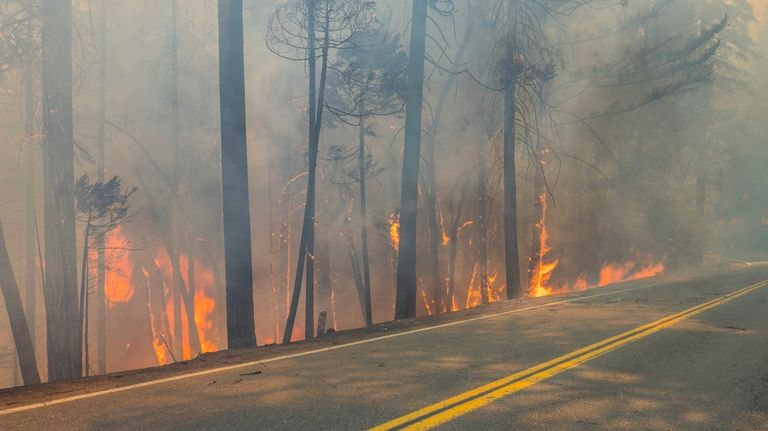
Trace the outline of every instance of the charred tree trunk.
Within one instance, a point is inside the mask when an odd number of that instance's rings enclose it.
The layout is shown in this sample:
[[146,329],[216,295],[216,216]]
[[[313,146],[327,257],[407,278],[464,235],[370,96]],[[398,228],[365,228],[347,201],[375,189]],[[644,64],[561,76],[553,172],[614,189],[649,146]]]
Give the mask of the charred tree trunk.
[[487,178],[485,159],[485,150],[481,144],[478,154],[478,214],[477,221],[478,243],[478,258],[481,300],[484,305],[489,303],[488,264],[488,246],[487,233],[488,229],[487,216],[488,211]]
[[312,338],[314,330],[314,247],[316,175],[322,119],[324,108],[324,96],[327,77],[329,42],[329,14],[326,10],[326,20],[323,27],[324,38],[322,53],[321,78],[318,90],[316,81],[315,14],[316,0],[307,0],[308,14],[307,20],[308,29],[309,114],[310,118],[308,152],[308,181],[306,201],[299,249],[297,268],[289,312],[283,337],[283,343],[289,343],[291,339],[300,297],[303,271],[306,263],[306,295],[305,334],[306,338]]
[[421,153],[421,124],[423,97],[427,15],[428,2],[423,0],[413,0],[407,85],[405,137],[403,161],[400,214],[400,242],[398,254],[395,319],[415,317],[416,311],[417,278],[416,271],[416,241],[418,198],[419,168]]
[[[314,295],[315,259],[316,211],[315,207],[316,197],[316,177],[308,189],[307,208],[311,217],[307,218],[308,225],[306,255],[307,260],[306,267],[305,323],[305,339],[314,337]],[[326,10],[323,29],[324,37],[322,55],[321,73],[316,110],[316,117],[314,123],[314,134],[313,138],[315,153],[314,169],[316,170],[323,113],[325,103],[324,98],[327,79],[327,73],[329,57],[330,17],[330,11]],[[317,177],[314,171],[311,176]]]
[[173,168],[171,178],[171,186],[170,237],[170,241],[167,249],[174,273],[171,283],[173,296],[172,302],[174,313],[174,346],[177,357],[183,358],[183,351],[182,304],[185,286],[180,282],[179,261],[178,247],[180,235],[179,208],[180,161],[179,122],[178,68],[178,5],[177,0],[171,0],[170,57],[170,81],[169,86],[170,92],[169,96],[171,120],[170,135]]
[[343,236],[345,237],[347,244],[347,248],[356,289],[361,309],[361,313],[365,321],[366,318],[365,290],[363,276],[360,269],[358,253],[355,244],[353,236],[350,232],[345,230]]
[[228,345],[229,349],[256,346],[254,319],[252,263],[246,132],[242,0],[220,0],[218,4],[219,32],[219,47],[222,165],[225,261],[227,325]]
[[195,265],[196,254],[195,253],[195,240],[194,235],[190,235],[188,246],[187,271],[187,299],[185,302],[187,305],[188,332],[190,341],[190,348],[195,349],[199,353],[203,353],[200,343],[199,333],[195,318],[195,296],[196,288]]
[[30,334],[32,338],[33,348],[36,347],[37,297],[36,270],[36,233],[35,224],[36,216],[35,193],[35,167],[33,139],[34,129],[35,104],[34,93],[32,83],[33,70],[28,67],[25,79],[26,116],[25,121],[25,128],[26,142],[24,147],[25,163],[25,273],[25,309]]
[[74,153],[72,103],[72,14],[70,1],[44,0],[42,4],[43,96],[43,130],[45,137],[44,156],[45,250],[45,286],[44,290],[47,318],[47,328],[49,381],[80,377],[82,368],[81,339],[79,331],[75,233],[74,184]]
[[516,131],[515,127],[516,113],[515,107],[516,97],[516,84],[514,78],[510,77],[507,80],[504,92],[504,161],[503,165],[504,185],[504,214],[505,248],[506,290],[508,299],[519,298],[522,294],[520,276],[517,227],[516,182],[515,149]]
[[[434,120],[430,127],[429,132],[430,139],[427,143],[427,151],[425,155],[425,165],[426,171],[425,180],[426,186],[425,201],[429,213],[430,241],[432,272],[432,277],[434,288],[433,294],[435,302],[435,309],[437,313],[444,311],[450,311],[452,307],[452,293],[444,300],[443,295],[443,280],[440,268],[440,247],[443,237],[442,226],[437,194],[436,173],[436,161],[435,157],[437,134],[442,113],[448,96],[451,90],[456,84],[458,75],[452,73],[447,79],[438,98],[433,111]],[[455,64],[461,64],[463,60],[465,51],[469,41],[479,14],[472,14],[458,50],[454,59]],[[476,5],[474,2],[468,7],[472,8]],[[454,291],[449,287],[447,291]],[[451,272],[450,265],[449,261],[449,272]],[[455,238],[449,234],[449,238]],[[455,271],[455,261],[453,270]],[[449,247],[449,253],[452,243]],[[449,279],[453,276],[449,275]]]
[[[178,301],[178,310],[174,309],[174,324],[173,328],[174,338],[179,342],[174,346],[174,351],[180,351],[183,355],[183,331],[181,315],[182,305],[188,318],[187,329],[190,349],[196,352],[200,352],[199,334],[196,325],[192,322],[194,314],[194,291],[188,290],[183,277],[179,260],[173,259],[172,256],[177,256],[179,252],[174,248],[173,235],[171,231],[172,221],[162,218],[156,202],[150,192],[147,196],[152,214],[156,219],[165,222],[161,233],[171,265],[172,277],[170,281],[169,298],[173,301]],[[149,190],[140,172],[136,169],[136,175],[143,189]],[[211,259],[212,267],[215,275],[215,262]],[[174,289],[176,285],[180,289]]]
[[[148,291],[151,291],[150,297],[155,299],[149,305],[150,311],[150,315],[154,315],[159,316],[159,322],[155,322],[155,328],[167,352],[175,363],[176,357],[170,345],[168,345],[167,337],[170,332],[170,324],[167,312],[167,301],[166,290],[164,287],[164,277],[159,267],[154,259],[150,259],[146,262],[149,269]],[[152,312],[154,309],[153,302],[157,302],[157,313]],[[163,362],[158,365],[164,365]]]
[[[317,107],[316,68],[315,0],[306,0],[307,8],[308,65],[309,85],[309,117],[307,157],[308,167],[308,182],[306,200],[298,253],[297,266],[289,310],[282,342],[286,344],[291,342],[294,325],[300,299],[302,280],[307,260],[307,247],[310,225],[314,223],[312,212],[310,208],[310,203],[314,198],[317,158],[319,149],[314,145],[314,133]],[[309,321],[304,325],[312,325],[314,321]]]
[[434,303],[434,311],[437,315],[443,311],[443,286],[440,268],[440,247],[442,240],[443,233],[440,223],[440,216],[437,201],[436,181],[435,150],[435,145],[432,143],[427,146],[427,156],[425,159],[425,174],[424,201],[427,211],[428,222],[430,234],[429,237],[430,244],[429,263],[431,268],[431,272],[432,295]]
[[[267,164],[267,201],[268,221],[267,225],[269,242],[269,284],[270,300],[272,307],[273,319],[278,322],[282,320],[279,318],[280,310],[280,299],[279,290],[276,284],[275,257],[275,242],[280,240],[275,236],[275,230],[273,196],[273,175],[274,175],[272,146],[268,145],[266,151],[268,163]],[[279,325],[275,325],[274,339],[276,340],[279,336]]]
[[[97,250],[95,302],[96,306],[96,330],[97,352],[98,361],[96,371],[99,375],[107,373],[106,330],[106,306],[105,287],[106,262],[105,253],[106,240],[104,232],[100,232],[94,237]],[[107,2],[103,1],[101,6],[100,41],[101,56],[99,65],[98,120],[98,140],[97,161],[98,181],[103,184],[106,177],[105,154],[106,126],[106,54],[107,28],[106,24],[107,10]]]
[[92,213],[89,212],[83,240],[81,271],[80,302],[79,331],[82,338],[84,363],[84,375],[89,377],[90,361],[90,356],[88,334],[88,304],[89,264],[89,242],[92,219]]
[[2,223],[0,223],[0,284],[10,323],[23,380],[25,385],[39,384],[40,380],[34,351],[34,347],[23,308],[21,297],[14,275],[6,246]]
[[[532,294],[534,289],[541,284],[541,279],[537,280],[535,278],[540,272],[543,258],[545,243],[544,233],[545,225],[545,207],[547,199],[542,169],[544,168],[537,165],[534,175],[534,200],[532,210],[532,223],[528,271],[528,293]],[[542,161],[539,148],[537,150],[535,163],[542,166]]]
[[448,302],[447,309],[452,312],[455,299],[456,269],[459,235],[463,213],[463,205],[468,188],[468,182],[464,182],[456,209],[453,222],[451,224],[448,234],[451,239],[448,256],[449,260],[447,298]]
[[370,268],[368,234],[367,200],[366,179],[367,168],[365,134],[366,136],[365,113],[365,97],[363,95],[359,104],[359,155],[360,203],[360,213],[362,256],[362,263],[363,271],[362,275],[363,283],[364,319],[367,327],[373,326],[372,311]]
[[[316,260],[318,264],[318,289],[319,311],[331,311],[331,304],[332,286],[331,267],[330,240],[330,229],[325,225],[320,231],[318,256]],[[322,333],[317,334],[322,336]]]
[[[291,261],[291,225],[290,221],[291,215],[291,211],[290,207],[291,201],[291,195],[287,185],[287,178],[284,178],[286,181],[283,182],[284,186],[281,196],[280,208],[281,216],[281,224],[279,236],[279,247],[280,271],[281,280],[280,287],[281,294],[279,308],[279,322],[285,321],[290,301]],[[275,342],[278,342],[276,337]]]

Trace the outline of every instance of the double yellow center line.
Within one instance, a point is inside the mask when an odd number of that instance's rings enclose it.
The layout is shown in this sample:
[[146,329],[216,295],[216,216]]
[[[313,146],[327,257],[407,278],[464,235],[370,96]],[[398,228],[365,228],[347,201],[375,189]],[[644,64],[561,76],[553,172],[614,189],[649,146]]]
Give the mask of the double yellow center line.
[[614,336],[551,360],[426,407],[372,428],[371,431],[408,430],[428,430],[489,404],[498,399],[517,392],[620,347],[643,338],[688,318],[764,287],[768,284],[768,279],[719,297],[699,305]]

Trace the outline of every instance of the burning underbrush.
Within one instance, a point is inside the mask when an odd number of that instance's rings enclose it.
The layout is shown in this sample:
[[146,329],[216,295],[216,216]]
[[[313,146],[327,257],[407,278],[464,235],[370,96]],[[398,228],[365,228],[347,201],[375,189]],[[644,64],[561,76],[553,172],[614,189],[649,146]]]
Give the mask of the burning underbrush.
[[549,233],[546,222],[548,203],[546,194],[541,194],[538,201],[540,212],[540,216],[535,225],[534,233],[539,232],[532,238],[534,246],[531,255],[529,296],[538,297],[586,290],[592,287],[600,287],[615,283],[652,277],[663,274],[665,270],[663,261],[655,259],[651,256],[643,256],[633,260],[626,260],[619,262],[608,262],[603,264],[599,272],[599,280],[589,280],[587,276],[582,274],[575,281],[568,283],[556,284],[552,280],[561,261],[550,257],[552,250],[549,244]]
[[[158,244],[152,244],[144,249],[132,249],[134,242],[122,229],[116,229],[107,235],[106,265],[107,269],[105,292],[108,308],[111,352],[109,364],[110,370],[118,370],[140,366],[163,365],[182,360],[190,359],[202,353],[217,351],[225,348],[224,336],[221,331],[223,311],[219,305],[222,288],[211,264],[196,257],[190,258],[188,253],[179,253],[175,260],[171,258],[166,247]],[[151,363],[146,349],[138,347],[145,344],[151,346]],[[117,346],[122,346],[122,351],[115,352]]]
[[[134,250],[134,243],[141,243],[123,229],[117,229],[107,235],[107,263],[106,292],[110,333],[109,367],[111,371],[167,364],[196,357],[200,353],[226,349],[224,297],[224,285],[213,257],[198,241],[183,242],[186,247],[175,253],[160,240]],[[445,281],[441,312],[455,312],[506,299],[506,286],[502,262],[497,252],[491,252],[484,258],[483,246],[498,251],[498,233],[489,232],[487,245],[479,234],[480,224],[471,218],[445,222],[453,229],[441,230],[439,244],[443,262],[449,262],[440,269]],[[585,290],[589,288],[660,275],[666,270],[663,261],[645,255],[606,263],[590,276],[582,275],[569,282],[563,282],[564,274],[558,274],[561,262],[551,244],[547,224],[547,204],[545,195],[540,202],[542,210],[533,230],[528,279],[523,281],[526,296],[537,297]],[[315,319],[323,315],[318,332],[364,327],[363,315],[357,311],[359,299],[352,279],[346,279],[340,267],[330,266],[326,282],[319,276]],[[290,302],[291,266],[286,266],[269,278],[270,288],[260,292],[257,280],[255,296],[263,299],[257,314],[258,340],[261,346],[281,341]],[[373,311],[377,321],[390,320],[394,310],[394,280],[396,256],[399,248],[400,226],[398,213],[391,213],[385,220],[383,235],[389,250],[390,265],[375,268],[389,271],[389,279],[377,277],[374,292]],[[437,313],[434,291],[425,280],[419,278],[417,298],[418,313],[424,317]],[[303,303],[298,310],[299,319],[293,329],[293,341],[304,340]]]

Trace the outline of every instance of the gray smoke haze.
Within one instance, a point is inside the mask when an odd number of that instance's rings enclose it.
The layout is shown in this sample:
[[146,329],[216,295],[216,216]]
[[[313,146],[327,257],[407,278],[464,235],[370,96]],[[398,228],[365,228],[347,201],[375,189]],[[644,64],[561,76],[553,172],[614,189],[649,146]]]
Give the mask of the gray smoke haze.
[[[743,0],[664,0],[594,1],[596,7],[567,8],[549,16],[531,0],[529,8],[514,12],[504,0],[439,1],[430,15],[422,154],[434,145],[434,180],[439,212],[441,279],[447,280],[454,261],[454,310],[479,305],[482,285],[496,301],[504,292],[502,153],[503,95],[498,91],[501,47],[534,17],[541,26],[541,33],[518,40],[528,62],[551,74],[544,85],[521,87],[518,140],[518,225],[524,286],[538,283],[530,273],[553,267],[538,284],[549,292],[597,285],[642,274],[725,260],[733,249],[768,248],[768,157],[766,113],[768,31],[761,21],[764,5]],[[176,23],[178,71],[172,74],[172,1],[73,0],[74,115],[76,154],[75,175],[97,176],[99,59],[106,54],[106,174],[138,188],[131,208],[135,218],[109,235],[107,255],[107,371],[168,364],[175,324],[168,243],[177,242],[185,284],[195,280],[195,319],[202,351],[226,349],[224,305],[216,0],[178,0]],[[294,275],[306,188],[307,116],[307,65],[278,57],[267,47],[268,20],[282,1],[245,0],[245,57],[256,328],[259,345],[281,340]],[[39,49],[20,66],[12,63],[8,24],[3,23],[0,74],[0,213],[16,278],[27,299],[26,261],[34,259],[37,302],[35,336],[39,366],[45,371],[45,322],[37,250],[27,251],[27,153],[31,153],[36,214],[42,230],[42,178]],[[328,327],[340,330],[365,326],[349,254],[360,248],[356,162],[357,128],[338,120],[325,123],[321,140],[317,213],[317,312],[328,311]],[[372,117],[366,135],[370,161],[368,192],[373,321],[393,320],[396,253],[392,236],[396,231],[403,148],[402,114]],[[418,241],[419,315],[431,313],[428,216],[420,200]],[[409,0],[378,0],[380,23],[408,51]],[[0,297],[0,388],[20,384],[16,355],[4,305]],[[25,1],[2,0],[0,20],[30,15],[35,35],[37,6]],[[178,157],[171,146],[174,87],[178,93]],[[183,313],[184,340],[175,354],[196,356]],[[107,47],[103,53],[99,45],[101,10],[107,5]],[[480,238],[487,240],[487,269],[479,264]],[[27,130],[27,100],[33,101],[32,134]],[[295,339],[303,337],[303,311],[300,305]],[[432,185],[423,163],[421,194]],[[488,204],[480,215],[480,197]]]

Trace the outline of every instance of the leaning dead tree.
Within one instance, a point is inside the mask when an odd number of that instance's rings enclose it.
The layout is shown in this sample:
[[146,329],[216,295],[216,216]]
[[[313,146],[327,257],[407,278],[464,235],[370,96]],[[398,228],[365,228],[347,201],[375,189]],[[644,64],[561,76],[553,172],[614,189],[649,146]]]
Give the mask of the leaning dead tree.
[[39,384],[40,380],[32,338],[30,334],[20,294],[12,268],[6,245],[2,224],[0,222],[0,290],[3,296],[11,327],[24,385]]

